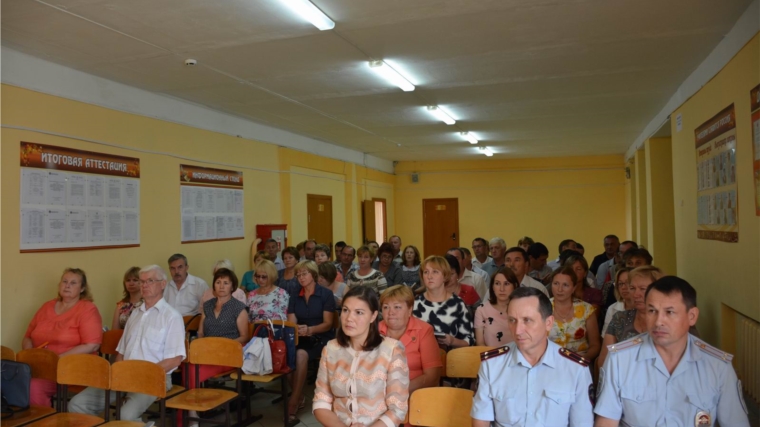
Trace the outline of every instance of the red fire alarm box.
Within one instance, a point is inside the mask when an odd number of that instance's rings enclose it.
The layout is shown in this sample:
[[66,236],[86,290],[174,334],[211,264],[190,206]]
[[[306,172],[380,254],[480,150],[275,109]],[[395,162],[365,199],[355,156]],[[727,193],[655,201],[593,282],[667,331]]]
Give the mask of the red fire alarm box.
[[282,251],[287,245],[287,224],[260,224],[256,226],[256,237],[261,239],[261,242],[257,245],[257,250],[264,250],[265,244],[268,239],[273,238],[278,244],[278,251]]

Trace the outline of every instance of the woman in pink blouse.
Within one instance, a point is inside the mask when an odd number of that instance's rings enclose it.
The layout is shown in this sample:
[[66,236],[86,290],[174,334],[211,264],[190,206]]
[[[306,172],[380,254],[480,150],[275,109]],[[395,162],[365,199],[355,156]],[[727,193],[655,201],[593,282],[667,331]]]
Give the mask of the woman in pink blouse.
[[510,295],[519,285],[517,278],[511,268],[505,267],[497,271],[491,279],[490,289],[488,300],[476,309],[474,319],[474,325],[476,345],[481,346],[501,347],[515,340],[509,328],[507,316],[507,307]]
[[356,286],[345,295],[341,312],[341,327],[338,331],[336,339],[329,341],[322,351],[313,404],[313,412],[318,421],[325,427],[366,427],[397,426],[403,422],[408,408],[409,388],[409,373],[404,348],[400,341],[379,335],[378,316],[379,300],[373,289],[363,286]]

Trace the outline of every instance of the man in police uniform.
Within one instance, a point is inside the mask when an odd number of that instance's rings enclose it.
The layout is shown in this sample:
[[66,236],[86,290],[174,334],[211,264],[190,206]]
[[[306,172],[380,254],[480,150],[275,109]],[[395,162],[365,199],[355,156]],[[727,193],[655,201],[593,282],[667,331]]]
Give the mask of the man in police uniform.
[[749,427],[746,408],[742,395],[742,387],[731,365],[732,356],[707,344],[688,333],[690,327],[696,323],[699,312],[696,306],[696,290],[684,280],[673,276],[666,276],[650,285],[646,293],[648,333],[608,347],[609,355],[599,375],[599,396],[595,409],[597,416],[595,427],[619,426],[713,426],[716,420],[724,427]]
[[482,353],[479,374],[479,387],[473,401],[471,413],[473,427],[503,426],[591,427],[593,423],[592,401],[593,389],[587,361],[579,355],[563,348],[548,340],[548,334],[554,322],[551,301],[540,290],[528,287],[520,287],[511,294],[507,312],[511,331],[516,341],[506,346]]

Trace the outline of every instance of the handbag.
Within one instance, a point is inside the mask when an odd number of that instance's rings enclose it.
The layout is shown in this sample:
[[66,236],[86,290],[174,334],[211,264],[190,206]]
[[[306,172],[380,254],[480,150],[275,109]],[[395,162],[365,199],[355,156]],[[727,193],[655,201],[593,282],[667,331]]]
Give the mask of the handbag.
[[31,367],[27,364],[8,360],[2,360],[0,368],[2,378],[0,386],[0,391],[3,402],[9,405],[23,409],[29,408],[30,402]]
[[[290,373],[291,369],[288,363],[288,351],[286,343],[283,339],[275,339],[275,328],[271,320],[268,320],[268,325],[266,324],[259,325],[254,332],[254,337],[262,337],[262,332],[266,331],[263,337],[264,338],[268,339],[271,353],[272,365],[273,373],[278,374],[285,374]],[[281,336],[284,328],[280,328]]]

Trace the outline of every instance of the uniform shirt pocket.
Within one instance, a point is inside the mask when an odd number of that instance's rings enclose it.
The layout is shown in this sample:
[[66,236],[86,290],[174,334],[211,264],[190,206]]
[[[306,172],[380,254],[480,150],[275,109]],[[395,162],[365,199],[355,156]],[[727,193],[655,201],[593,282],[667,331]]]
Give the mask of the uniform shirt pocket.
[[699,411],[704,411],[710,414],[713,414],[717,413],[717,404],[720,396],[712,390],[702,390],[699,394],[695,393],[688,394],[687,399],[690,405],[690,416],[694,418]]
[[543,417],[546,427],[561,426],[567,426],[569,422],[569,410],[571,405],[575,399],[574,393],[567,391],[549,389],[545,389],[542,397]]
[[647,388],[621,388],[621,401],[623,409],[623,418],[627,424],[633,427],[642,427],[654,425],[654,420],[662,413],[658,408],[658,399],[655,391]]
[[522,425],[521,421],[525,419],[527,409],[526,405],[527,401],[525,396],[519,397],[515,390],[511,390],[495,396],[493,399],[495,419],[498,425],[512,426],[513,425]]

